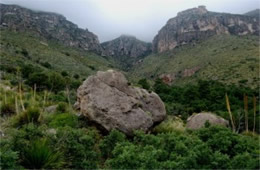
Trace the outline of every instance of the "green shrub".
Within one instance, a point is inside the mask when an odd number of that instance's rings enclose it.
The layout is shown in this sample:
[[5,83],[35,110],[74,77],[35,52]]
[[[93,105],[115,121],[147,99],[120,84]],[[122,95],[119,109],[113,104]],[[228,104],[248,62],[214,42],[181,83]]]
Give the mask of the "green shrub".
[[[73,129],[67,126],[64,128],[59,128],[57,134],[57,138],[56,138],[59,143],[60,149],[64,152],[65,158],[65,167],[71,169],[97,169],[100,158],[95,146],[96,144],[95,138],[91,135],[88,134],[86,129]],[[56,141],[54,141],[55,145]]]
[[79,79],[80,78],[79,74],[75,74],[72,76],[76,79]]
[[43,72],[35,72],[31,74],[30,74],[26,82],[26,84],[27,84],[32,87],[34,87],[35,83],[37,87],[37,90],[51,89],[50,88],[51,85],[50,84],[49,78],[47,74]]
[[63,77],[59,74],[55,72],[51,72],[50,74],[49,72],[49,89],[55,92],[57,92],[63,90],[66,86],[66,82],[64,78],[65,77]]
[[66,71],[62,71],[61,74],[64,78],[65,77],[69,76],[69,75]]
[[15,104],[12,102],[3,103],[5,102],[1,103],[0,108],[0,115],[3,115],[1,116],[5,115],[9,116],[15,114],[16,113]]
[[28,57],[29,55],[28,51],[26,49],[22,49],[21,53],[24,57]]
[[101,142],[99,146],[101,151],[102,156],[106,158],[110,157],[113,150],[117,143],[125,141],[125,135],[117,130],[112,130],[109,134],[109,135],[105,137],[103,141]]
[[36,140],[31,142],[30,144],[25,150],[23,154],[23,157],[22,164],[25,168],[34,169],[40,169],[45,168],[45,169],[49,168],[53,169],[57,168],[61,168],[64,163],[63,158],[62,152],[58,151],[56,151],[48,146],[46,139],[42,139],[40,140]]
[[18,126],[19,126],[29,123],[39,123],[40,121],[40,117],[41,113],[39,108],[37,107],[29,107],[27,110],[19,114],[15,117],[14,116],[14,120],[13,125],[17,127]]
[[54,93],[50,94],[49,99],[50,101],[57,102],[67,102],[67,97],[66,97],[64,92],[62,91],[61,91],[56,94],[52,94]]
[[64,113],[60,114],[54,114],[51,118],[51,120],[49,124],[50,127],[63,127],[68,126],[73,128],[77,128],[78,124],[78,117],[76,115],[69,113]]
[[46,61],[46,62],[40,64],[46,68],[51,69],[52,67],[50,63]]
[[147,89],[145,90],[149,90],[150,89],[150,85],[147,80],[148,79],[140,79],[138,82],[138,84],[142,86],[142,88]]
[[60,102],[57,107],[56,110],[57,112],[61,113],[65,113],[67,110],[67,103],[63,102]]
[[42,69],[31,64],[24,65],[24,63],[21,67],[21,71],[23,78],[28,78],[31,74],[36,73],[38,73],[42,71]]
[[9,141],[5,139],[1,139],[0,142],[0,169],[17,169],[18,167],[18,158],[19,160],[18,152],[16,152],[12,150],[10,145],[10,141]]

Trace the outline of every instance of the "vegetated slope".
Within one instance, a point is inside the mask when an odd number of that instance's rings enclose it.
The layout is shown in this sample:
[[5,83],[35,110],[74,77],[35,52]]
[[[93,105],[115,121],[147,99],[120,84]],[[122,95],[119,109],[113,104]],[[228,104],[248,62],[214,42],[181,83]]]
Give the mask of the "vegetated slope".
[[151,43],[147,43],[139,40],[133,36],[125,35],[123,35],[113,40],[102,43],[101,45],[103,49],[103,56],[110,56],[119,64],[121,69],[127,70],[131,69],[132,66],[141,61],[145,57],[152,53],[152,47]]
[[257,9],[250,11],[244,14],[245,15],[258,18],[259,20],[260,16],[260,9]]
[[31,64],[36,65],[57,71],[67,71],[70,75],[77,74],[81,75],[85,78],[89,75],[99,70],[106,70],[111,67],[113,67],[110,62],[102,57],[90,52],[71,47],[67,47],[62,44],[55,41],[50,41],[36,35],[32,33],[26,32],[21,33],[5,30],[1,30],[1,40],[0,38],[1,45],[0,58],[1,70],[5,69],[9,67],[15,68],[19,63],[26,64]]
[[212,37],[207,40],[199,42],[200,43],[182,46],[171,51],[159,54],[154,54],[149,56],[144,59],[143,63],[137,65],[131,75],[133,77],[144,77],[154,79],[161,77],[168,84],[184,82],[184,83],[191,82],[197,79],[214,80],[230,84],[231,83],[239,84],[243,83],[249,86],[256,86],[259,82],[259,47],[258,36],[240,36],[220,35]]
[[0,27],[8,29],[13,31],[24,32],[30,31],[39,36],[44,37],[49,40],[55,40],[60,42],[67,46],[73,47],[77,47],[83,49],[87,51],[93,51],[99,54],[101,53],[101,47],[98,40],[98,37],[86,29],[85,30],[80,28],[75,24],[69,21],[63,16],[59,14],[47,12],[43,12],[35,11],[28,9],[15,5],[10,5],[0,4]]

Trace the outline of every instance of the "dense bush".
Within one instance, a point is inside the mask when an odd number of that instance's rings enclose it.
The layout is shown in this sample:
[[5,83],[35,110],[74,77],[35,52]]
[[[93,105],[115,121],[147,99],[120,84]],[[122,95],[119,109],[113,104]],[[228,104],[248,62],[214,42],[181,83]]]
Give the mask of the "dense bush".
[[113,150],[117,143],[122,142],[124,142],[126,137],[125,136],[124,134],[116,130],[112,130],[109,135],[105,137],[103,141],[100,143],[100,147],[101,153],[104,158],[107,158],[111,156]]
[[[246,95],[248,96],[249,120],[249,128],[253,130],[253,96],[256,96],[258,101],[258,89],[252,89],[245,87],[240,87],[233,85],[227,85],[214,81],[198,81],[196,85],[189,84],[182,86],[171,86],[164,84],[161,80],[157,79],[155,83],[154,88],[155,91],[161,98],[165,103],[168,114],[181,115],[184,120],[190,115],[195,112],[199,112],[206,111],[214,112],[219,115],[229,120],[229,117],[227,111],[225,97],[225,93],[227,93],[229,98],[231,110],[234,116],[236,125],[241,125],[240,131],[243,131],[244,127],[243,121],[245,123],[244,116],[244,107],[243,96]],[[259,129],[259,124],[260,120],[259,113],[259,107],[256,107],[256,117],[256,129]]]
[[96,133],[92,134],[88,134],[88,130],[84,129],[73,129],[69,127],[67,127],[60,129],[57,133],[57,141],[59,141],[59,145],[66,156],[65,159],[65,166],[66,168],[79,169],[95,169],[98,167],[99,159],[99,155],[96,149],[95,148],[95,143],[96,143],[95,139]]
[[114,169],[134,169],[138,168],[145,169],[214,169],[218,168],[222,169],[235,168],[244,169],[246,168],[255,169],[259,168],[258,162],[259,158],[257,154],[259,147],[257,144],[258,140],[232,133],[230,129],[219,127],[207,127],[209,128],[204,128],[198,131],[187,133],[176,133],[174,132],[155,135],[151,135],[138,132],[132,142],[128,141],[119,142],[115,146],[112,152],[110,159],[107,159],[105,163],[107,167]]
[[26,83],[32,87],[34,87],[35,83],[37,86],[37,90],[42,90],[51,88],[50,87],[50,83],[48,74],[44,72],[35,72],[31,74],[30,74],[26,82]]
[[142,88],[147,89],[145,90],[149,90],[150,89],[150,85],[147,80],[148,79],[140,79],[138,82],[138,84],[142,86]]
[[18,161],[19,157],[18,152],[16,152],[11,149],[11,145],[9,141],[3,138],[0,141],[0,168],[3,169],[17,169],[18,167]]

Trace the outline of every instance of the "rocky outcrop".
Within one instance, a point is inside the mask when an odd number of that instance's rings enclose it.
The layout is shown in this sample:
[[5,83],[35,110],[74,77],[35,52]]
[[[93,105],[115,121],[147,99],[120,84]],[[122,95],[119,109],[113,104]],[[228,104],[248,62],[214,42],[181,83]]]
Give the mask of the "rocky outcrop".
[[215,125],[228,126],[229,122],[226,120],[214,114],[210,113],[198,113],[200,114],[195,114],[191,116],[187,119],[187,122],[186,127],[193,130],[198,129],[204,127],[204,126],[207,120],[211,125]]
[[17,31],[24,32],[29,31],[34,33],[49,40],[52,39],[61,42],[67,46],[76,47],[89,51],[93,51],[101,54],[101,47],[97,36],[85,29],[78,28],[78,26],[69,21],[63,16],[58,14],[52,13],[34,11],[15,5],[10,5],[0,4],[0,29],[9,29],[13,31]]
[[185,11],[178,13],[177,17],[170,19],[167,23],[159,32],[156,36],[153,41],[153,52],[161,52],[168,51],[177,47],[178,46],[197,41],[202,40],[214,35],[224,34],[239,35],[254,34],[259,35],[260,23],[258,19],[254,17],[243,15],[236,15],[232,14],[209,12],[204,6],[200,6],[197,8],[189,9]]
[[149,93],[149,92],[143,89],[136,87],[129,86],[128,82],[122,73],[111,70],[104,72],[99,71],[97,75],[91,76],[80,86],[77,92],[77,101],[74,106],[81,111],[80,112],[90,120],[100,125],[108,131],[113,129],[117,129],[127,134],[128,135],[132,135],[134,130],[142,130],[147,131],[155,123],[161,122],[165,118],[166,114],[165,107],[158,95],[153,92]]
[[147,43],[139,40],[132,36],[127,35],[123,35],[111,41],[105,42],[101,44],[101,45],[103,49],[103,56],[110,56],[112,57],[126,68],[126,69],[130,67],[141,60],[152,52],[152,47],[151,43]]
[[165,83],[169,85],[171,85],[176,79],[181,78],[189,77],[193,76],[196,72],[200,70],[200,67],[198,66],[191,68],[188,69],[188,68],[178,72],[174,73],[170,73],[166,74],[166,73],[160,75],[159,78]]

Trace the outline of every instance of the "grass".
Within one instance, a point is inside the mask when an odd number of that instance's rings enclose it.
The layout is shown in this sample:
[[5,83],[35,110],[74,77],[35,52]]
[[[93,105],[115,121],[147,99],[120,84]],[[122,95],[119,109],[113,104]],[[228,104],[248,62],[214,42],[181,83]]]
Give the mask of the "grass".
[[180,47],[168,52],[150,55],[144,59],[143,63],[136,66],[128,75],[134,80],[145,77],[150,79],[154,79],[165,73],[170,74],[181,75],[185,69],[189,69],[199,67],[199,71],[190,77],[186,77],[178,76],[174,82],[176,84],[185,84],[196,81],[198,79],[211,80],[215,80],[229,84],[239,84],[254,87],[256,87],[259,82],[259,44],[257,36],[239,36],[221,35],[212,37],[207,40],[199,42],[195,45],[187,45]]

